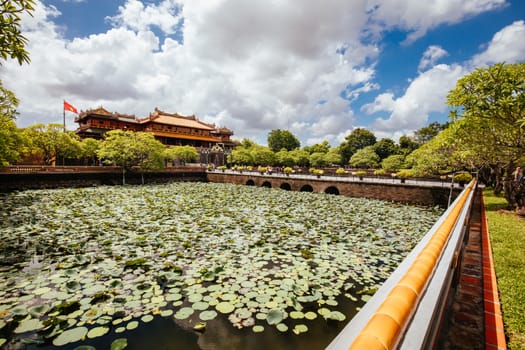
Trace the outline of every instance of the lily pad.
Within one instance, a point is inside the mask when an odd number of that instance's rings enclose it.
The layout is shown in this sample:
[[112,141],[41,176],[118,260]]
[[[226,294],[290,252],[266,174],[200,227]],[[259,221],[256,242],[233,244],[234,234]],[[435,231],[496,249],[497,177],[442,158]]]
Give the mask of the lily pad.
[[89,330],[85,327],[77,327],[70,329],[66,330],[57,336],[53,341],[53,345],[57,346],[61,346],[70,343],[76,342],[81,340],[85,337]]
[[224,314],[227,314],[232,312],[235,308],[235,306],[228,302],[220,302],[215,306],[216,310]]
[[283,320],[284,316],[283,312],[281,310],[277,309],[273,309],[269,311],[267,316],[266,319],[269,325],[273,325],[278,324]]
[[122,350],[126,348],[128,344],[128,342],[126,338],[117,338],[111,343],[110,350]]
[[87,333],[87,337],[90,339],[96,338],[104,335],[108,333],[109,331],[109,327],[106,327],[102,326],[100,327],[96,327],[92,329]]
[[21,321],[18,326],[14,331],[16,333],[24,333],[37,330],[42,329],[44,326],[40,320],[38,319],[26,319],[22,321]]

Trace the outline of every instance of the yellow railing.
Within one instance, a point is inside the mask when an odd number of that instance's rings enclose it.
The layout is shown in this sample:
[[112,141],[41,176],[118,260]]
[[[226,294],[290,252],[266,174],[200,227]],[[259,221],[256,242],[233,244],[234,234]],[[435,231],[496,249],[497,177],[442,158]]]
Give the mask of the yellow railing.
[[401,337],[418,305],[418,303],[446,245],[448,239],[469,196],[475,185],[473,180],[457,200],[447,216],[433,234],[428,242],[417,256],[401,279],[394,286],[378,308],[372,315],[364,327],[349,346],[349,350],[363,349],[372,350],[378,350],[395,349],[400,341]]

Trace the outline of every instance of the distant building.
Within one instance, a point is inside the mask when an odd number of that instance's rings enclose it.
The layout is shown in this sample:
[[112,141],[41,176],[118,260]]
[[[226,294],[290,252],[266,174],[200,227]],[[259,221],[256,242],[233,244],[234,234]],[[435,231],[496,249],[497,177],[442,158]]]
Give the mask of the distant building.
[[75,132],[82,138],[102,139],[105,133],[114,129],[148,132],[152,133],[156,139],[166,145],[189,145],[195,147],[201,155],[201,162],[208,163],[223,164],[225,160],[225,155],[231,152],[236,143],[231,140],[234,131],[224,127],[220,127],[200,121],[194,116],[184,116],[163,112],[156,108],[148,117],[139,120],[136,116],[109,112],[100,106],[100,108],[83,111],[74,119],[80,125]]

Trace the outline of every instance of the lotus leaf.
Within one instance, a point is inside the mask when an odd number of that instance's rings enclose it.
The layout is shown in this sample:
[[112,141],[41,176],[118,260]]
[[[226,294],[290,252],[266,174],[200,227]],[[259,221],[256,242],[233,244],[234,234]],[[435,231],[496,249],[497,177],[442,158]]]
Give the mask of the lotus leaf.
[[255,325],[252,329],[253,332],[255,333],[259,333],[264,331],[264,326],[260,325]]
[[213,319],[217,317],[217,312],[213,310],[206,310],[208,311],[204,311],[199,314],[199,318],[203,321],[208,321]]
[[300,333],[304,333],[308,331],[308,327],[306,325],[302,324],[299,324],[295,326],[292,331],[293,331],[294,334],[299,335]]
[[216,310],[224,314],[227,314],[232,312],[235,308],[235,306],[228,302],[220,302],[215,306]]
[[85,327],[78,327],[66,330],[57,336],[53,341],[53,345],[57,346],[61,346],[66,344],[71,343],[82,340],[86,335],[88,333],[88,329]]
[[344,321],[346,318],[346,316],[342,313],[338,311],[331,311],[330,313],[324,316],[326,320],[327,319],[339,321]]
[[266,319],[269,325],[272,325],[280,323],[284,318],[284,314],[282,310],[277,309],[273,309],[269,311],[267,316]]
[[280,323],[276,325],[276,327],[280,332],[284,332],[288,331],[288,326],[286,324]]
[[96,348],[92,346],[88,345],[81,345],[76,347],[72,350],[96,350]]
[[116,338],[111,344],[110,350],[122,350],[126,348],[128,344],[128,342],[126,338]]
[[151,315],[144,315],[141,319],[142,322],[146,323],[150,322],[155,318]]
[[102,336],[108,333],[109,332],[109,328],[108,327],[104,327],[100,326],[102,327],[96,327],[92,329],[87,333],[87,337],[91,339]]
[[133,321],[129,322],[126,326],[127,331],[128,330],[132,330],[137,328],[139,324],[138,321]]
[[14,331],[16,333],[23,333],[38,330],[44,327],[43,323],[38,319],[26,319],[22,321],[21,321],[18,326]]
[[192,328],[196,331],[204,331],[206,327],[206,322],[199,322]]
[[194,312],[194,310],[190,307],[184,307],[180,309],[175,313],[174,318],[182,320],[183,319],[185,319],[191,316]]

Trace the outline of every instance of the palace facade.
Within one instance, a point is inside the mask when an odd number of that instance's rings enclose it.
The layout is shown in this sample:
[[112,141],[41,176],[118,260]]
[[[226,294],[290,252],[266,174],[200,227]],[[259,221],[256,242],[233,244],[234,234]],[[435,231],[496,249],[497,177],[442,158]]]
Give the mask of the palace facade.
[[112,113],[101,107],[100,108],[81,111],[75,119],[79,126],[75,132],[82,138],[102,139],[105,133],[114,129],[148,132],[152,133],[156,139],[166,145],[176,145],[180,146],[189,145],[195,147],[201,155],[201,162],[207,163],[216,161],[210,161],[209,157],[221,153],[223,157],[232,150],[236,143],[231,140],[234,131],[224,127],[220,127],[200,121],[194,116],[183,116],[164,112],[156,108],[148,117],[140,119],[135,116],[117,113]]

